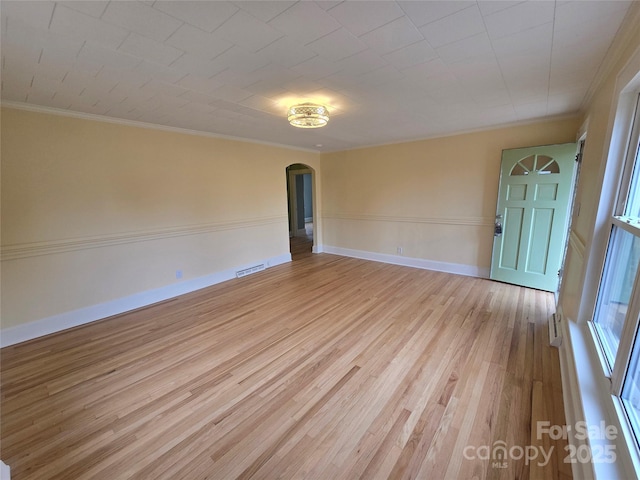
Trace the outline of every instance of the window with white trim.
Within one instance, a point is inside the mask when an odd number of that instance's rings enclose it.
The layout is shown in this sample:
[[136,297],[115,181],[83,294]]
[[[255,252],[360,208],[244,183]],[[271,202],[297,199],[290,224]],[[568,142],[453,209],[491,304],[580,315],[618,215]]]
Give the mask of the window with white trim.
[[608,246],[601,275],[593,320],[594,332],[607,366],[607,375],[611,378],[612,394],[620,398],[628,421],[635,434],[637,445],[640,438],[640,336],[638,329],[640,318],[640,158],[640,94],[636,99],[636,106],[633,112],[631,132],[625,153],[625,162],[620,178],[617,198],[607,226],[609,233]]

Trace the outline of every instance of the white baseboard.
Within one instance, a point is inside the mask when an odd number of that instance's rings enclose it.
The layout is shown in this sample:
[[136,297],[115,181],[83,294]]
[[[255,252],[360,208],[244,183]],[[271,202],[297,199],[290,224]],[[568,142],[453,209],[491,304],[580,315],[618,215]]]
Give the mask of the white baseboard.
[[432,260],[371,252],[331,246],[324,246],[323,251],[327,253],[356,258],[398,265],[463,275],[480,278],[489,278],[490,271],[489,268],[480,267],[469,265],[436,261]]
[[0,461],[0,480],[10,480],[10,467],[5,464],[4,462]]
[[237,271],[263,263],[266,268],[286,263],[291,261],[291,253],[281,255],[249,264],[169,285],[152,290],[138,293],[115,300],[71,311],[8,328],[0,330],[0,347],[5,347],[102,319],[107,317],[143,307],[235,278]]

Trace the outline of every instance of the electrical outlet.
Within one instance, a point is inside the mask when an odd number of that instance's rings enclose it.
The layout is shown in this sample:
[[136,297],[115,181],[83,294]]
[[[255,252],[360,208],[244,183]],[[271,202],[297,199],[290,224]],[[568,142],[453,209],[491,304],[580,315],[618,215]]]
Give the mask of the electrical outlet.
[[183,277],[183,273],[182,270],[176,270],[175,276],[176,274],[176,279],[180,279]]
[[397,247],[397,254],[402,255],[403,253],[403,247]]

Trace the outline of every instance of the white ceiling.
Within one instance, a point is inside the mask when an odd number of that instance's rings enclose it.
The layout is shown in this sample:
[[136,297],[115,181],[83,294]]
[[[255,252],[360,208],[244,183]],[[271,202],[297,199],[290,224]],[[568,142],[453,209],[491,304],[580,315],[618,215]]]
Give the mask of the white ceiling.
[[[288,1],[1,1],[0,8],[2,20],[2,100],[69,110],[311,149],[331,151],[424,138],[498,125],[578,112],[631,2],[623,1]],[[327,127],[311,130],[295,129],[285,121],[287,106],[306,99],[328,104],[332,117]]]

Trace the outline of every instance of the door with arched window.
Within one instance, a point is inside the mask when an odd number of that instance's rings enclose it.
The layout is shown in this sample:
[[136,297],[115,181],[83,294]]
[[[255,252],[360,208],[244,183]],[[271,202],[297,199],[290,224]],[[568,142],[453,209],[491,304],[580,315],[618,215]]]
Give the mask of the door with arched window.
[[496,280],[553,292],[557,289],[559,276],[566,238],[569,215],[569,208],[575,168],[576,143],[503,150],[490,279]]

